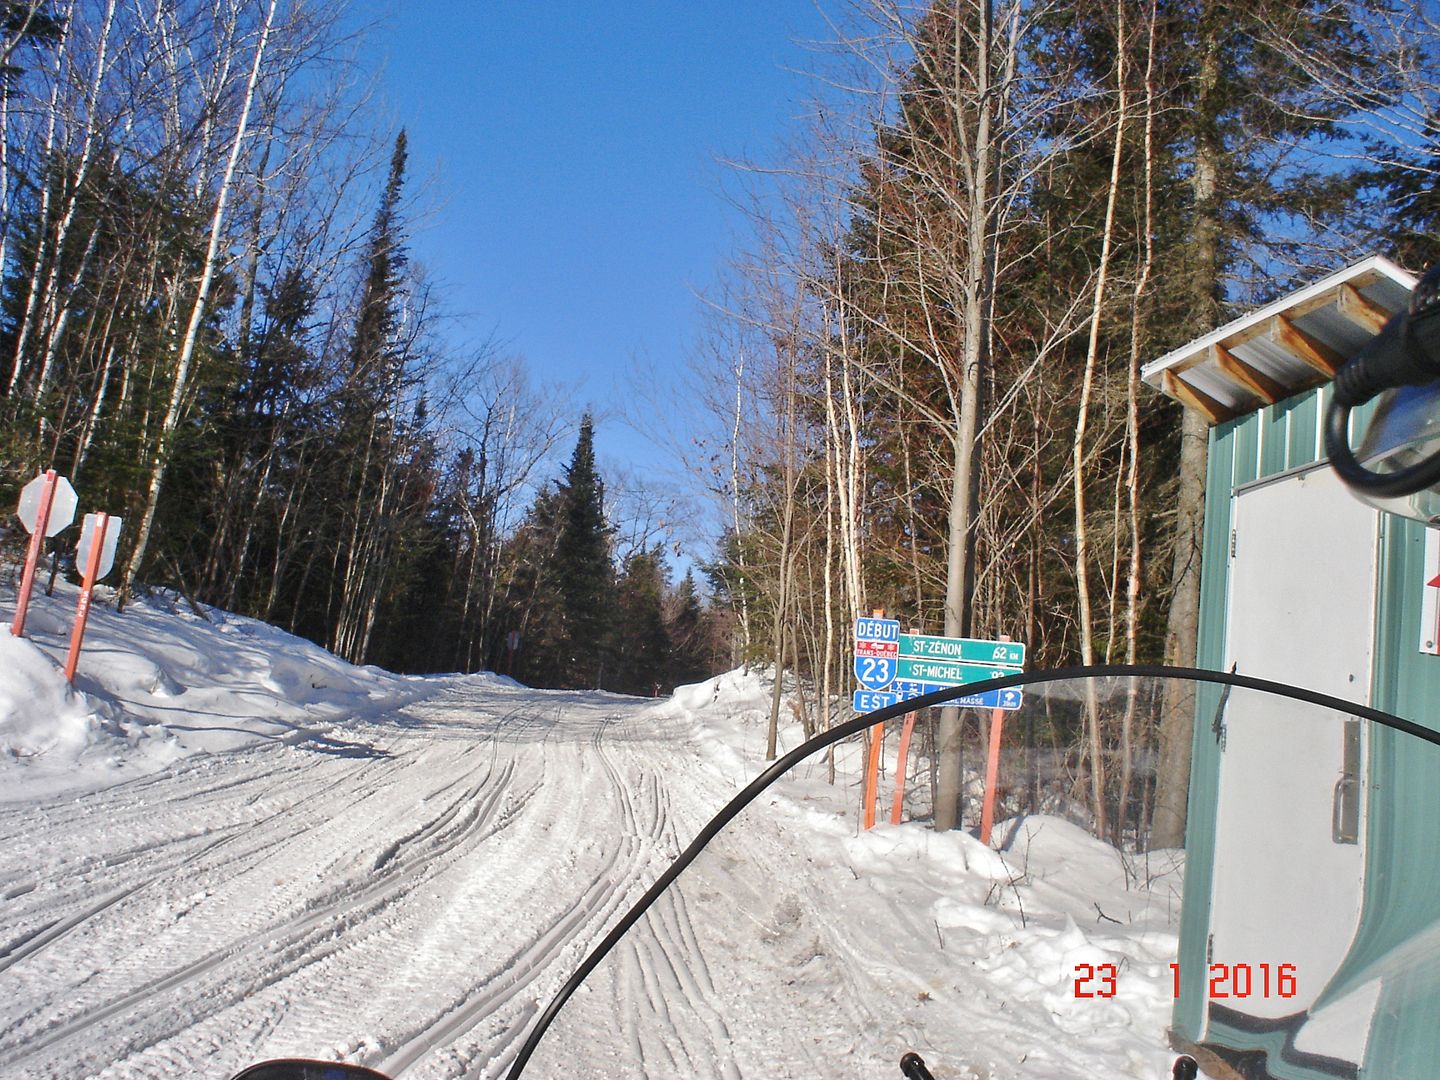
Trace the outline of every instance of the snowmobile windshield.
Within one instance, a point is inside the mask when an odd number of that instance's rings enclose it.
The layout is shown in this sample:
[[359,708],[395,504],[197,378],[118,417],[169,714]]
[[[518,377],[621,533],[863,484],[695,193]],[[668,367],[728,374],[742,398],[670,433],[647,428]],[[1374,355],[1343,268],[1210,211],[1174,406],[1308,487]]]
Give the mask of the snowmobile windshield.
[[[901,1077],[901,1055],[917,1053],[936,1078],[1168,1078],[1179,1049],[1194,1055],[1206,1076],[1433,1078],[1440,1024],[1440,748],[1431,727],[1340,700],[1235,675],[1135,668],[1013,676],[965,691],[1000,690],[1004,710],[967,706],[955,724],[927,699],[836,721],[751,783],[734,764],[736,798],[596,952],[533,1028],[508,1077]],[[1176,749],[1156,736],[1175,711],[1190,719],[1194,762],[1184,845],[1164,845],[1173,794],[1156,787],[1160,758]],[[947,773],[959,776],[961,829],[936,831],[933,810]],[[880,749],[872,781],[867,747]]]

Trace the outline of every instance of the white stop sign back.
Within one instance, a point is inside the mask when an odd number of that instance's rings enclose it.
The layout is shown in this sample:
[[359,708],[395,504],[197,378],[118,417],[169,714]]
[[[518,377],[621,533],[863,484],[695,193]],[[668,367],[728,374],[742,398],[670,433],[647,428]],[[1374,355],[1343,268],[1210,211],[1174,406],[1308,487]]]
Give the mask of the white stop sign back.
[[[78,502],[76,493],[66,477],[57,475],[51,509],[45,532],[46,537],[52,537],[69,526],[73,522]],[[38,521],[46,475],[41,474],[25,485],[21,492],[17,513],[28,532],[33,533]]]
[[[118,538],[121,528],[122,518],[112,516],[108,518],[104,540],[100,550],[99,562],[94,580],[98,581],[106,576],[113,567]],[[81,535],[77,548],[77,557],[76,568],[82,576],[88,571],[90,555],[99,531],[100,514],[88,513],[84,518]]]

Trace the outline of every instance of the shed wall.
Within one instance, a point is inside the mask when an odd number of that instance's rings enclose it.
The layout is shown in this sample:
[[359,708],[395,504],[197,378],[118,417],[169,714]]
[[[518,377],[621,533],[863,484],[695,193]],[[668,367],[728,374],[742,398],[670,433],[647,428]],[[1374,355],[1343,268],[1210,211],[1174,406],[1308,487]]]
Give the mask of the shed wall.
[[[1366,822],[1366,899],[1354,950],[1335,980],[1331,998],[1365,981],[1367,970],[1426,931],[1440,932],[1440,781],[1436,768],[1440,755],[1401,733],[1375,729],[1367,746],[1369,794]],[[1313,464],[1323,458],[1321,436],[1325,392],[1321,387],[1210,429],[1197,666],[1219,670],[1227,653],[1225,620],[1229,583],[1229,548],[1235,491],[1246,484]],[[1440,729],[1440,658],[1418,652],[1425,529],[1417,523],[1381,514],[1372,705]],[[1207,1031],[1206,973],[1220,762],[1209,722],[1220,702],[1220,687],[1205,686],[1197,694],[1187,832],[1188,863],[1179,955],[1182,982],[1172,1021],[1177,1033],[1188,1041],[1252,1046],[1255,1039],[1212,1020]],[[1413,978],[1388,980],[1365,1063],[1365,1076],[1421,1076],[1440,1058],[1440,980],[1433,975],[1433,957]],[[1366,422],[1368,409],[1358,411],[1357,422]]]

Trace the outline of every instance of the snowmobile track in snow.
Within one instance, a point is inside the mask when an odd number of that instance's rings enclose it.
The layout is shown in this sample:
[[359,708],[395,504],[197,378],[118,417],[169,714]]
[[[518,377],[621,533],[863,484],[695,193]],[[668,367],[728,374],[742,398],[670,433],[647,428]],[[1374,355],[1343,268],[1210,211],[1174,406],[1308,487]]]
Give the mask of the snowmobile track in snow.
[[[257,938],[266,948],[287,957],[286,967],[292,969],[298,947],[304,945],[317,930],[330,930],[330,923],[352,924],[374,914],[392,901],[398,893],[413,886],[426,867],[449,852],[475,831],[484,829],[497,814],[514,768],[505,766],[493,781],[491,769],[462,796],[413,837],[400,841],[417,847],[434,838],[433,846],[397,861],[378,881],[357,887],[352,883],[332,891],[333,896],[299,915],[258,931]],[[216,972],[227,962],[247,956],[254,940],[235,943],[204,956],[196,961],[150,982],[96,1010],[37,1034],[27,1035],[17,1047],[0,1041],[0,1065],[19,1064],[35,1053],[150,1002],[157,997],[200,977]],[[221,996],[238,1000],[254,990],[248,986]],[[471,800],[479,800],[468,813],[461,813]],[[298,957],[307,957],[313,950],[298,949]],[[96,912],[117,901],[116,897],[97,907]],[[214,995],[207,995],[207,1006],[213,1006]]]
[[[0,893],[11,894],[0,944],[0,1073],[9,1078],[219,1073],[263,1055],[258,1048],[366,1061],[404,1078],[493,1077],[509,1064],[539,1007],[698,827],[704,787],[686,793],[686,823],[678,827],[671,792],[701,779],[665,722],[632,723],[650,704],[583,692],[546,695],[518,688],[457,684],[386,719],[346,729],[347,746],[368,745],[367,753],[341,755],[285,741],[182,760],[164,772],[67,799],[0,805],[0,836],[12,837],[13,851],[0,846]],[[726,1057],[724,1024],[709,1006],[709,977],[680,960],[694,932],[683,903],[665,907],[658,947],[637,958],[636,994],[683,996],[688,1014],[704,1018],[681,1034],[672,1055],[684,1066],[726,1077],[739,1075]],[[333,1026],[333,1018],[312,1014],[317,1001],[356,1017],[375,1034],[348,1046],[316,1045],[307,1032]]]

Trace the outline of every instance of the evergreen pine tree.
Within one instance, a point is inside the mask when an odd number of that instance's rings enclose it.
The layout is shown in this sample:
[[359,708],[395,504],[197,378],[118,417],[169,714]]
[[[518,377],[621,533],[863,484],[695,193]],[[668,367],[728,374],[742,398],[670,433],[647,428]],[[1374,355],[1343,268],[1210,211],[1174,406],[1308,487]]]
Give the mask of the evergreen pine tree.
[[521,643],[508,672],[529,685],[556,686],[562,647],[562,605],[555,577],[555,555],[558,543],[561,502],[558,492],[548,484],[537,496],[520,527],[505,543],[501,560],[508,570],[503,586],[506,625],[520,631]]
[[[385,361],[391,350],[399,317],[399,296],[403,272],[407,259],[399,217],[399,207],[408,155],[407,133],[402,129],[396,138],[386,183],[372,229],[366,259],[366,276],[350,350],[351,373],[362,385],[385,376]],[[384,394],[383,382],[379,394]]]
[[424,415],[418,413],[410,423],[397,410],[404,387],[407,348],[399,335],[406,255],[400,208],[408,153],[406,132],[398,133],[365,256],[364,277],[349,348],[347,372],[339,393],[334,446],[329,455],[340,474],[331,487],[336,512],[330,524],[334,532],[336,557],[327,589],[328,647],[355,663],[365,660],[379,605],[391,584],[405,575],[400,535],[416,505],[409,475],[416,453],[426,453],[415,437]]
[[666,667],[669,645],[664,615],[667,570],[661,546],[635,552],[626,559],[617,590],[616,616],[612,630],[611,664],[612,673],[606,680],[606,687],[625,693],[650,695],[667,682]]
[[669,688],[699,681],[709,675],[705,654],[705,618],[692,571],[688,571],[668,599],[665,623],[667,638],[667,656],[663,683]]
[[559,490],[559,531],[551,573],[559,609],[555,639],[556,651],[553,684],[563,688],[594,688],[604,680],[614,593],[614,577],[610,557],[610,537],[604,514],[604,488],[594,460],[593,421],[588,413],[583,418],[577,443]]
[[1430,116],[1425,132],[1426,144],[1417,149],[1398,151],[1377,146],[1372,152],[1381,162],[1363,178],[1363,183],[1378,194],[1380,206],[1374,217],[1382,223],[1379,230],[1389,249],[1385,252],[1407,269],[1417,273],[1440,260],[1440,109]]

